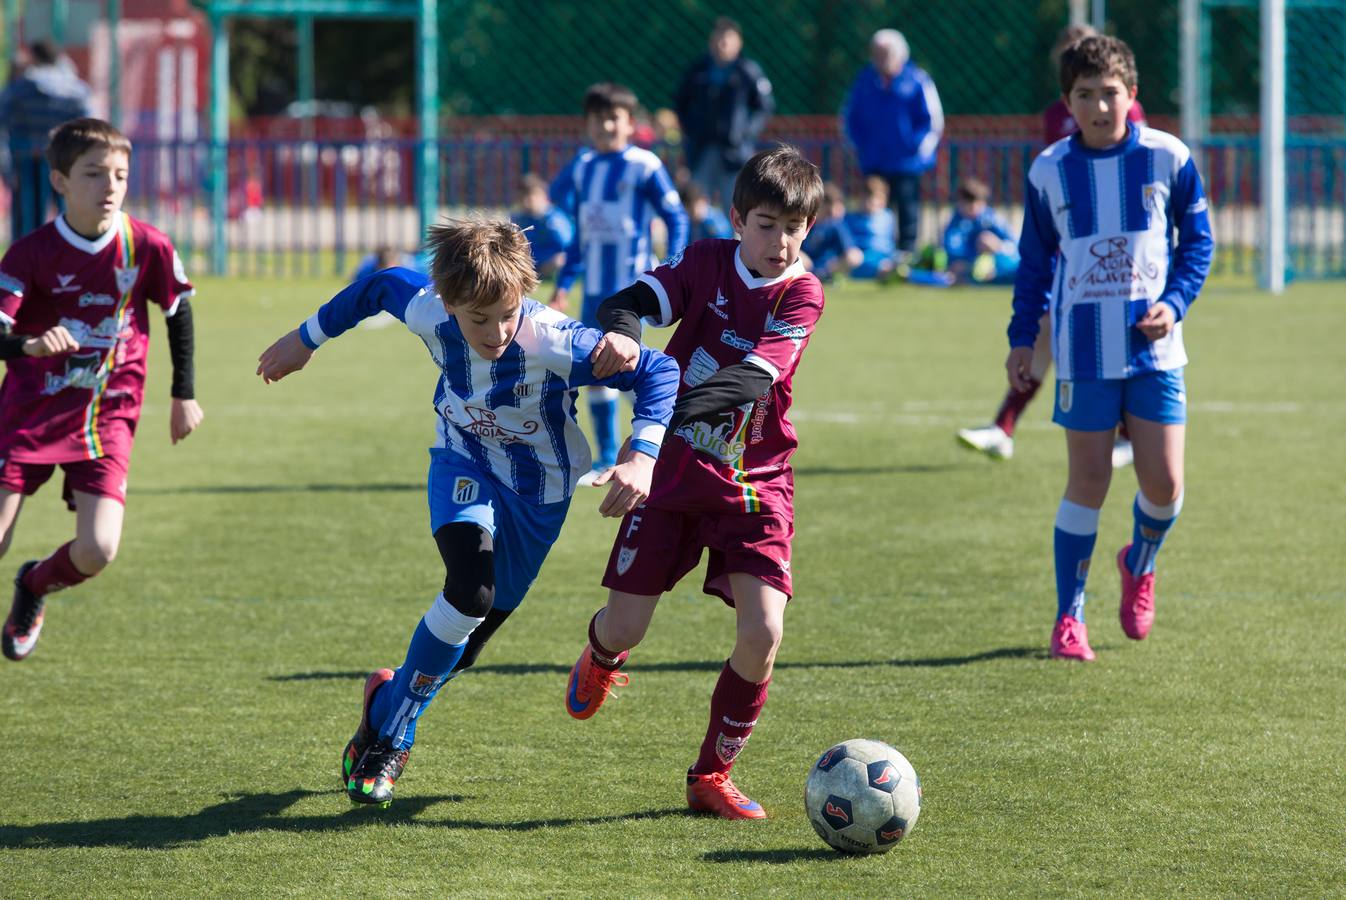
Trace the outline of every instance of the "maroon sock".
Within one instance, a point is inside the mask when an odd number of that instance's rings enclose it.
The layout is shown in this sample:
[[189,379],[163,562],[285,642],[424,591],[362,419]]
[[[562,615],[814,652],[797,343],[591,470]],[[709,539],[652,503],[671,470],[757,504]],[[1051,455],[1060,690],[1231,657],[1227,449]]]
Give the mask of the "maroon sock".
[[27,572],[24,579],[25,586],[39,596],[44,595],[77,585],[91,577],[79,571],[75,566],[70,556],[70,548],[73,542],[67,542]]
[[748,739],[767,698],[769,679],[759,684],[746,681],[726,662],[711,698],[711,710],[709,726],[697,761],[691,771],[695,774],[704,775],[719,772],[728,772]]
[[609,650],[601,644],[596,635],[595,626],[601,611],[591,618],[588,631],[592,662],[602,668],[615,670],[620,667],[626,660],[629,655],[628,651],[617,652]]
[[1008,436],[1012,436],[1019,416],[1031,401],[1038,391],[1041,385],[1041,381],[1031,381],[1028,391],[1020,392],[1012,388],[1008,391],[995,417],[994,422]]

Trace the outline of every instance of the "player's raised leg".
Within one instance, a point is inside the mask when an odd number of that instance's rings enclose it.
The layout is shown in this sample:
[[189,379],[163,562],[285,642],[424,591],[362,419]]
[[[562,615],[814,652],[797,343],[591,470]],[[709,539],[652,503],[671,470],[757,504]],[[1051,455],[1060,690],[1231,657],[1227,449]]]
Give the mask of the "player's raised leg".
[[1111,476],[1112,431],[1081,431],[1068,429],[1066,433],[1069,470],[1066,492],[1058,508],[1054,531],[1054,556],[1058,609],[1050,646],[1052,658],[1090,661],[1096,657],[1089,645],[1084,616],[1085,590],[1092,553],[1096,542],[1100,510],[1106,496]]
[[637,595],[611,589],[607,605],[592,617],[589,624],[589,640],[572,669],[567,683],[566,702],[567,712],[575,719],[592,718],[614,687],[622,687],[629,683],[629,676],[619,670],[633,648],[643,640],[661,595]]
[[1117,559],[1122,588],[1119,616],[1123,630],[1133,640],[1145,639],[1152,625],[1155,612],[1155,560],[1158,552],[1181,510],[1183,495],[1185,424],[1158,422],[1128,415],[1128,423],[1135,451],[1135,466],[1139,487],[1133,506],[1134,525],[1132,542],[1119,551]]
[[722,670],[711,698],[709,723],[697,760],[687,774],[687,800],[691,810],[712,813],[728,819],[757,819],[767,817],[763,808],[744,794],[731,780],[730,771],[749,738],[766,701],[775,658],[783,635],[783,615],[789,596],[752,575],[736,573],[729,576],[736,612],[736,643],[732,654]]
[[1050,321],[1048,316],[1043,316],[1039,323],[1039,331],[1033,349],[1029,386],[1024,392],[1009,387],[992,423],[983,427],[962,429],[957,434],[959,442],[970,449],[977,450],[994,459],[1007,460],[1012,458],[1014,445],[1013,438],[1018,419],[1037,394],[1051,363]]

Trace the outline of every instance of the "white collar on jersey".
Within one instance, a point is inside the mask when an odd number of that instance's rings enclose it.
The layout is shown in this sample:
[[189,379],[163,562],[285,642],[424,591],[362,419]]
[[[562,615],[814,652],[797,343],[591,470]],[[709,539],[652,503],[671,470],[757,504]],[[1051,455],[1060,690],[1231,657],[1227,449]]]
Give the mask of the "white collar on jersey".
[[92,255],[100,252],[104,249],[113,241],[122,222],[120,217],[126,215],[120,212],[109,229],[93,241],[88,240],[73,230],[67,223],[63,214],[57,217],[55,222],[58,232],[65,241],[80,250]]
[[751,290],[772,286],[797,277],[805,273],[804,265],[801,258],[797,258],[782,274],[773,278],[754,277],[741,259],[741,246],[735,249],[734,260],[737,273],[742,282]]

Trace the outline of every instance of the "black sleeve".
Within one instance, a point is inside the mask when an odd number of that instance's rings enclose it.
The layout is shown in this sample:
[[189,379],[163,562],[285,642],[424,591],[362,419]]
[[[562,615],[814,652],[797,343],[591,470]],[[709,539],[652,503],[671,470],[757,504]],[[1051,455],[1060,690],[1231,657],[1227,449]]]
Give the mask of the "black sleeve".
[[639,342],[642,332],[640,320],[644,317],[658,317],[661,312],[658,296],[650,285],[637,281],[603,301],[597,312],[597,321],[604,332],[616,332]]
[[669,433],[675,432],[682,424],[740,406],[763,395],[771,387],[773,380],[771,375],[759,367],[749,362],[741,362],[723,368],[700,384],[682,394],[676,402],[668,428]]
[[23,356],[23,344],[29,337],[25,335],[0,335],[0,360],[6,360]]
[[166,319],[170,356],[173,370],[171,396],[175,399],[194,399],[194,331],[191,305],[186,298],[179,302],[175,315]]

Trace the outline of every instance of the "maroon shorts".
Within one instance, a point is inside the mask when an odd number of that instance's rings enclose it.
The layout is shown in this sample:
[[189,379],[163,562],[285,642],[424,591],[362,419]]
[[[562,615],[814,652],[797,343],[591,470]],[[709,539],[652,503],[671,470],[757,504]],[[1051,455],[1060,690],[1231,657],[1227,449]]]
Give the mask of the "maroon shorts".
[[58,463],[34,463],[5,460],[0,466],[0,489],[31,496],[52,476],[57,465],[64,471],[64,477],[62,496],[70,510],[75,510],[73,492],[78,491],[115,500],[124,505],[129,460],[119,455],[109,455],[97,459]]
[[710,551],[704,591],[734,605],[728,575],[748,574],[790,597],[792,590],[790,560],[793,525],[789,517],[765,513],[713,514],[680,512],[642,507],[625,515],[602,582],[606,588],[649,597],[667,592],[699,564],[703,548]]

